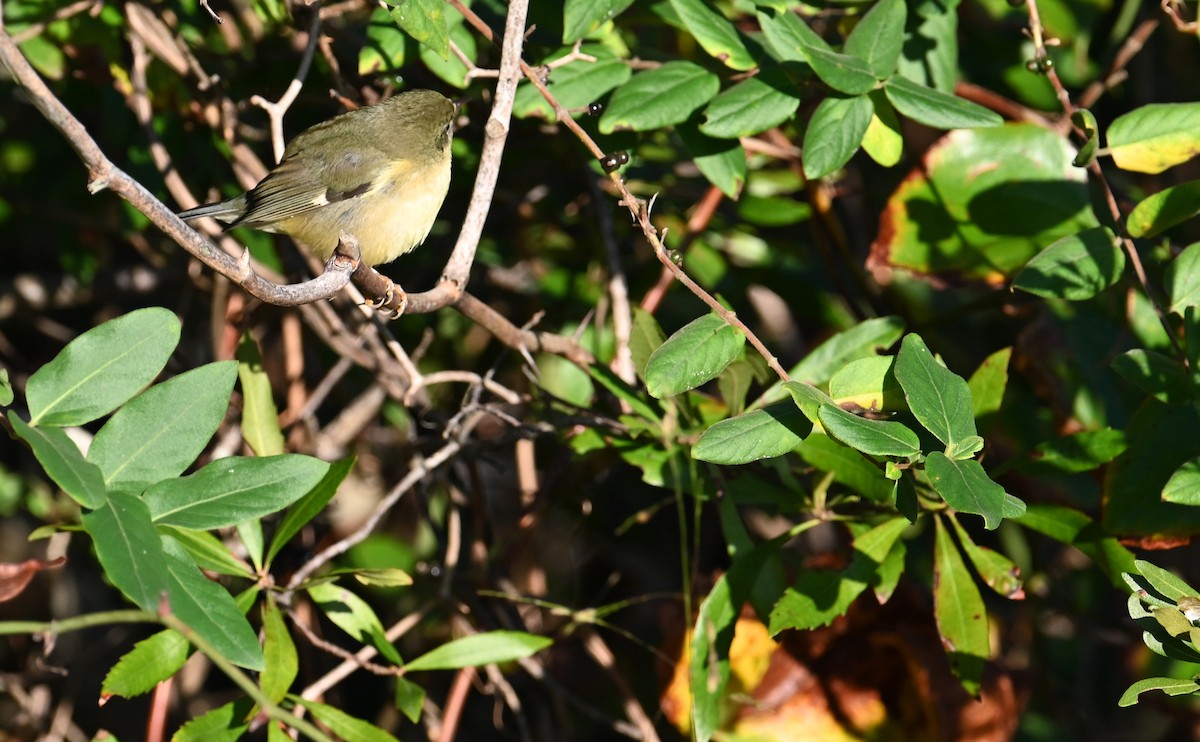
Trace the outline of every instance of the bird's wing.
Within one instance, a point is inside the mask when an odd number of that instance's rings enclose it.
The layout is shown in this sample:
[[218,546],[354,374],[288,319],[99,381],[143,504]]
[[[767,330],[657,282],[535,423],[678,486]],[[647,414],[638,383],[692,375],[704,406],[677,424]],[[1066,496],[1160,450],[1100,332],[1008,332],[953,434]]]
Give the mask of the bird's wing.
[[323,207],[332,203],[357,197],[369,192],[381,173],[386,172],[388,164],[381,153],[372,147],[344,149],[331,157],[316,157],[301,149],[286,155],[283,161],[246,196],[247,208],[245,214],[235,224],[255,228],[267,227],[291,217]]

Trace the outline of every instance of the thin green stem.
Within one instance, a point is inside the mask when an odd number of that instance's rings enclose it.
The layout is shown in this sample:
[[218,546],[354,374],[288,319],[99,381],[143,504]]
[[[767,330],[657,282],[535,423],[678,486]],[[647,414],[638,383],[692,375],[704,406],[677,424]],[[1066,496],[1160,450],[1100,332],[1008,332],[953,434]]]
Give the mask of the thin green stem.
[[174,615],[165,613],[158,618],[166,626],[178,632],[207,657],[257,704],[265,715],[272,719],[288,725],[305,734],[312,739],[322,742],[333,742],[333,740],[314,725],[298,717],[269,699],[257,684],[239,668],[234,665],[207,641]]
[[70,618],[45,622],[33,621],[10,621],[0,622],[0,635],[29,634],[63,634],[97,626],[122,623],[161,623],[160,618],[154,613],[138,610],[119,610],[75,616]]

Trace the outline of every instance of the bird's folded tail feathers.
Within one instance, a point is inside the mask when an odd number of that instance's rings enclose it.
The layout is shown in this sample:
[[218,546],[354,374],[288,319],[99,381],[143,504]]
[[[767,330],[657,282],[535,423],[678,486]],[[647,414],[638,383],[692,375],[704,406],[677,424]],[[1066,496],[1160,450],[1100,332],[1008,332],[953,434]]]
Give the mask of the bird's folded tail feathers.
[[177,216],[186,221],[204,217],[210,217],[220,221],[228,223],[236,220],[244,214],[246,208],[245,197],[239,196],[232,199],[216,203],[203,205],[177,213]]

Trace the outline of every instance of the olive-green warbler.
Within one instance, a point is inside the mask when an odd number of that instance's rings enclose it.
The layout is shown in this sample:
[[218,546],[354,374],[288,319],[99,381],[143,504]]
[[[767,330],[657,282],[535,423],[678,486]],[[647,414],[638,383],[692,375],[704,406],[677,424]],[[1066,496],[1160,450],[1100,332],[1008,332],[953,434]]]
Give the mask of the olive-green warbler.
[[229,224],[291,235],[324,261],[330,258],[343,230],[358,239],[362,261],[370,266],[387,263],[424,242],[447,193],[450,179],[452,121],[456,107],[443,95],[426,89],[403,92],[378,104],[346,112],[303,131],[290,142],[279,164],[250,191],[228,200],[183,211],[177,215],[186,220],[208,216]]

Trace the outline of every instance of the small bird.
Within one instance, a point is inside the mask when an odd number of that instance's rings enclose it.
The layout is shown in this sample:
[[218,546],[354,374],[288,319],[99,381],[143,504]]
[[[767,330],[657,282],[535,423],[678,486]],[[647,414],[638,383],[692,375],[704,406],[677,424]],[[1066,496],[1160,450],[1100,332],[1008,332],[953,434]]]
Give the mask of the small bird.
[[358,239],[362,261],[369,267],[388,262],[420,245],[426,239],[448,190],[451,174],[450,146],[455,105],[445,97],[431,90],[414,90],[398,94],[378,104],[346,112],[306,129],[291,141],[278,165],[251,190],[231,199],[177,213],[185,221],[207,216],[229,224],[289,235],[305,244],[317,257],[328,261],[337,245],[342,231]]

